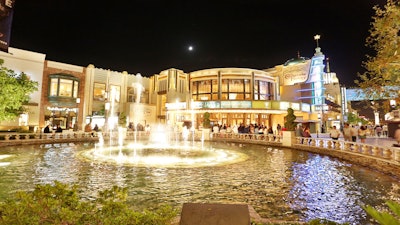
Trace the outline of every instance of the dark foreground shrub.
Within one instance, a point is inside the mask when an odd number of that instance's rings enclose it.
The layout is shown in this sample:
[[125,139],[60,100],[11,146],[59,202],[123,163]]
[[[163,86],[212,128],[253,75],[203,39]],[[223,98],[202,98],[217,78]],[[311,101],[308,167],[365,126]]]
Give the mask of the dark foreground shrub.
[[389,208],[390,209],[386,209],[379,211],[368,205],[364,207],[364,208],[368,214],[376,220],[379,224],[384,225],[399,225],[400,223],[400,204],[393,201],[387,201],[386,204]]
[[54,185],[37,185],[33,191],[29,192],[17,192],[14,198],[6,200],[6,202],[0,203],[0,225],[13,224],[17,225],[36,224],[46,225],[73,224],[107,225],[111,224],[144,225],[160,225],[171,224],[171,221],[177,216],[177,211],[168,206],[163,206],[156,210],[152,211],[136,212],[126,203],[127,189],[115,186],[109,190],[102,191],[98,193],[98,199],[91,201],[83,200],[79,193],[77,186],[70,186],[56,181]]

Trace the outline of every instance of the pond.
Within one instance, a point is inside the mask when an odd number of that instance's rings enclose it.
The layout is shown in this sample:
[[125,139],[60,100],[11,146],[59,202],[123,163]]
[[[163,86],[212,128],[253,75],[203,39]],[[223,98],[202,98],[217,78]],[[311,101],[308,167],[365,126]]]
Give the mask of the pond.
[[[158,164],[137,164],[113,159],[108,161],[97,157],[89,158],[87,154],[99,148],[97,143],[70,143],[4,147],[0,149],[0,200],[2,201],[18,190],[32,190],[36,184],[51,184],[55,180],[70,184],[77,184],[88,198],[94,197],[98,191],[110,188],[115,185],[128,188],[129,196],[128,202],[137,210],[150,209],[165,204],[171,205],[180,209],[183,203],[238,203],[252,205],[261,217],[280,220],[295,220],[306,221],[316,218],[324,218],[342,223],[347,222],[354,224],[366,224],[369,220],[362,207],[367,204],[381,208],[387,200],[399,201],[399,180],[389,176],[335,158],[289,149],[247,144],[219,143],[207,142],[205,143],[193,143],[192,148],[211,149],[221,151],[234,156],[232,161],[217,163],[201,164],[191,161],[191,164],[174,166]],[[170,156],[173,150],[160,148],[150,152]],[[119,156],[139,154],[140,151],[131,152],[130,148],[125,148],[118,153]],[[183,153],[178,147],[177,151],[183,158],[198,154]]]

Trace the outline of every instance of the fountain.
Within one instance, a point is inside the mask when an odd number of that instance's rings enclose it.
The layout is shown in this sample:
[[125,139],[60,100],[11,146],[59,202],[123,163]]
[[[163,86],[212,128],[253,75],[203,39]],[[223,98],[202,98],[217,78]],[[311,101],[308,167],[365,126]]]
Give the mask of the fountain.
[[[246,154],[236,152],[225,149],[221,149],[210,147],[204,147],[204,139],[200,142],[195,141],[194,135],[193,108],[191,112],[192,116],[192,125],[190,129],[184,126],[181,133],[177,133],[171,134],[169,127],[160,124],[154,125],[149,133],[144,134],[135,129],[133,141],[126,140],[126,130],[119,125],[118,132],[113,131],[117,124],[115,121],[115,99],[116,91],[112,88],[110,92],[110,118],[106,121],[110,134],[105,136],[110,140],[106,142],[100,134],[99,141],[93,149],[89,149],[79,154],[80,158],[93,162],[115,164],[128,166],[143,167],[183,168],[223,165],[240,162],[247,159]],[[141,82],[140,73],[137,77],[137,81],[132,84],[136,92],[134,103],[134,114],[133,123],[136,124],[143,121],[143,106],[140,104],[141,94],[144,88]],[[188,139],[191,134],[191,140]]]

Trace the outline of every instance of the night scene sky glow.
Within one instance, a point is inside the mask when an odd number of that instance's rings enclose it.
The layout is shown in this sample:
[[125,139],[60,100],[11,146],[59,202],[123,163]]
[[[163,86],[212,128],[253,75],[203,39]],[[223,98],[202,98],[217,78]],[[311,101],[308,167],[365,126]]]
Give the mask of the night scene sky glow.
[[150,76],[166,69],[175,68],[188,72],[203,69],[222,67],[239,67],[257,69],[265,69],[282,64],[288,60],[297,57],[298,51],[301,56],[312,58],[316,45],[315,34],[321,35],[318,43],[326,57],[330,59],[331,72],[336,72],[341,83],[351,87],[358,71],[363,72],[362,63],[365,59],[365,54],[371,52],[365,45],[365,40],[368,35],[374,5],[384,5],[387,1],[379,0],[334,0],[322,1],[318,0],[296,1],[266,0],[229,0],[201,1],[179,0],[164,1],[156,0],[139,0],[110,2],[66,0],[16,0],[10,45],[12,47],[46,54],[46,59],[80,66],[92,64],[99,68],[121,71],[126,71],[131,74],[140,73],[144,76]]

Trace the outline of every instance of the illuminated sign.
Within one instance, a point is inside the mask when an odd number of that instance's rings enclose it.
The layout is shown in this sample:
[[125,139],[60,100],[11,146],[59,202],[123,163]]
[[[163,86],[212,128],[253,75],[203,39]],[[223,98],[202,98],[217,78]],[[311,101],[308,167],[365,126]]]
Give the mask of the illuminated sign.
[[253,101],[252,103],[252,107],[255,108],[268,109],[272,109],[272,106],[271,101]]
[[175,103],[166,103],[166,108],[169,110],[186,109],[186,102],[177,102]]
[[208,102],[203,102],[203,107],[201,108],[220,108],[221,106],[220,102],[214,101],[206,101]]
[[311,111],[310,105],[305,103],[302,103],[301,106],[302,111],[309,112]]
[[71,112],[71,111],[76,113],[77,112],[77,108],[67,108],[51,107],[47,107],[47,110],[52,111],[60,111]]
[[294,110],[300,110],[300,103],[291,103],[291,108]]
[[306,62],[293,65],[284,66],[283,69],[283,85],[293,85],[297,83],[301,83],[305,82],[308,78],[309,71],[310,67],[310,60],[307,60]]
[[221,101],[221,108],[252,108],[252,106],[251,101]]

